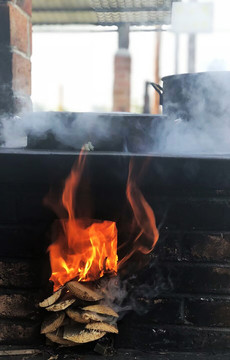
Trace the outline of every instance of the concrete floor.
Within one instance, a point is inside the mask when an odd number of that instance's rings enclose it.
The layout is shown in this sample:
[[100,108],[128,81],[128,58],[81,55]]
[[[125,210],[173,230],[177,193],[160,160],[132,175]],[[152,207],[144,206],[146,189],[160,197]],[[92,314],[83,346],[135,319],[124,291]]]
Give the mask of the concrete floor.
[[195,359],[204,360],[230,360],[230,353],[220,354],[189,353],[179,352],[159,353],[148,353],[133,351],[119,351],[116,355],[107,357],[100,355],[94,354],[82,355],[71,353],[69,349],[65,351],[61,350],[58,354],[53,351],[45,350],[38,353],[31,354],[27,354],[16,355],[16,350],[15,350],[15,355],[7,355],[7,349],[4,355],[4,352],[0,352],[0,359],[9,360],[73,360],[100,360],[104,359],[119,360],[168,360],[197,360]]

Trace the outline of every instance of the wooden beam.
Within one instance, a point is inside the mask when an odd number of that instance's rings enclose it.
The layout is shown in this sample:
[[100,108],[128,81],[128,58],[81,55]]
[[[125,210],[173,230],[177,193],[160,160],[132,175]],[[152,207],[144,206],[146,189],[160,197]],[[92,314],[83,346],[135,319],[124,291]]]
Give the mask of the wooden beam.
[[[161,38],[161,32],[157,32],[155,35],[156,37],[155,56],[155,65],[154,82],[158,84],[159,84],[160,80],[160,56]],[[159,114],[160,110],[159,106],[160,102],[160,97],[158,93],[156,91],[154,94],[154,99],[153,108],[152,110],[153,114]]]

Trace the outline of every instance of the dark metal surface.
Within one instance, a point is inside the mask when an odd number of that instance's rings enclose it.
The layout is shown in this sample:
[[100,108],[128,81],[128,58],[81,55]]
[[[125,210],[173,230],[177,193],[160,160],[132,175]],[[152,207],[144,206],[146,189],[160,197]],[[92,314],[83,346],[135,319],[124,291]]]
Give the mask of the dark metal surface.
[[[165,116],[157,115],[122,113],[82,113],[60,112],[39,112],[30,114],[24,119],[29,123],[35,123],[34,127],[28,132],[28,149],[66,150],[80,150],[84,144],[90,141],[93,145],[96,151],[119,151],[142,152],[147,152],[151,151],[154,141],[152,135],[166,118]],[[39,131],[39,123],[45,124],[47,131]]]
[[[163,156],[159,154],[139,154],[112,152],[91,152],[87,154],[87,162],[89,165],[94,184],[102,185],[120,184],[125,185],[127,180],[128,167],[130,159],[133,158],[137,167],[141,168],[145,160],[149,163],[146,169],[146,174],[142,180],[141,185],[148,188],[150,186],[153,193],[161,188],[188,192],[200,189],[207,190],[230,189],[230,155],[218,155],[214,156],[210,155],[194,156]],[[68,174],[74,162],[80,154],[78,152],[44,151],[1,149],[0,154],[0,166],[2,170],[0,174],[0,178],[1,182],[38,182],[48,183],[57,182],[64,179]]]

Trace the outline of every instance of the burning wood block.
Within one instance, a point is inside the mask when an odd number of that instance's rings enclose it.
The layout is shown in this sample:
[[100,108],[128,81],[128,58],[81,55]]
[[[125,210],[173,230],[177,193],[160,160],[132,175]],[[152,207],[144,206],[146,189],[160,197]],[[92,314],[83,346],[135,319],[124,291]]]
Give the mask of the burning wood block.
[[107,323],[101,322],[97,322],[93,323],[90,323],[85,326],[85,328],[89,330],[93,330],[107,332],[118,334],[118,330],[116,326]]
[[70,327],[65,327],[64,330],[63,338],[67,340],[81,344],[91,342],[99,339],[103,337],[103,336],[107,333],[103,331],[87,330],[81,328],[76,326],[68,326]]
[[67,308],[66,313],[70,318],[76,322],[81,323],[85,323],[85,324],[90,322],[90,319],[87,319],[83,317],[83,311],[82,311],[78,309]]
[[97,305],[92,305],[84,307],[83,310],[87,311],[91,311],[99,314],[111,316],[118,318],[119,316],[113,309],[105,305],[101,305],[99,304]]
[[62,289],[61,287],[58,291],[54,292],[51,296],[39,303],[39,306],[42,307],[47,307],[53,304],[59,299],[62,294],[63,287]]
[[74,303],[77,300],[74,297],[69,294],[65,294],[67,295],[61,300],[59,302],[47,307],[46,308],[47,311],[55,311],[55,312],[59,311],[64,310]]
[[69,340],[64,339],[63,336],[63,329],[57,329],[59,330],[49,333],[47,333],[45,334],[48,339],[55,343],[60,344],[58,345],[70,346],[74,346],[78,345],[76,343]]
[[89,288],[88,286],[84,285],[77,281],[71,281],[66,284],[66,287],[70,292],[72,294],[78,298],[85,301],[98,301],[102,299],[103,299],[103,295]]
[[65,316],[65,312],[58,312],[60,313],[49,314],[51,315],[47,316],[41,326],[41,334],[51,333],[58,329],[63,323]]

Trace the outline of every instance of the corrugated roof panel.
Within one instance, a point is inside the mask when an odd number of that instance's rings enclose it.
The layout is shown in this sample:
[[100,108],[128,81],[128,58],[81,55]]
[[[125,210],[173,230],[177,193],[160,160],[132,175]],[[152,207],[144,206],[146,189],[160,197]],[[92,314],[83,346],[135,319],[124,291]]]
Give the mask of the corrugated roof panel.
[[37,12],[33,16],[33,24],[45,24],[49,25],[54,24],[64,24],[62,25],[71,24],[97,24],[98,22],[98,18],[96,12],[92,11],[87,13],[79,11],[75,11],[68,13],[60,11],[49,11],[45,12]]
[[163,21],[164,23],[165,24],[169,24],[171,19],[171,13],[169,12],[157,11],[148,11],[128,12],[125,11],[121,12],[97,12],[98,21],[99,23],[114,24],[124,23],[137,24],[162,24]]
[[152,9],[155,8],[168,7],[170,10],[172,1],[170,0],[91,0],[91,6],[97,8],[115,9],[122,8],[120,9],[135,8],[148,8]]
[[120,8],[124,9],[129,8],[158,8],[165,7],[171,8],[172,0],[33,0],[33,10],[40,9],[66,9],[70,8],[79,9],[86,8],[84,9],[90,8],[113,9]]
[[68,8],[75,9],[90,8],[91,6],[92,1],[90,0],[32,0],[33,7],[33,11],[39,10],[59,9],[63,9],[68,10]]
[[33,24],[37,24],[41,25],[46,24],[78,24],[111,25],[117,25],[127,23],[131,25],[165,25],[170,24],[171,18],[171,12],[172,0],[33,0],[33,9],[32,20]]

